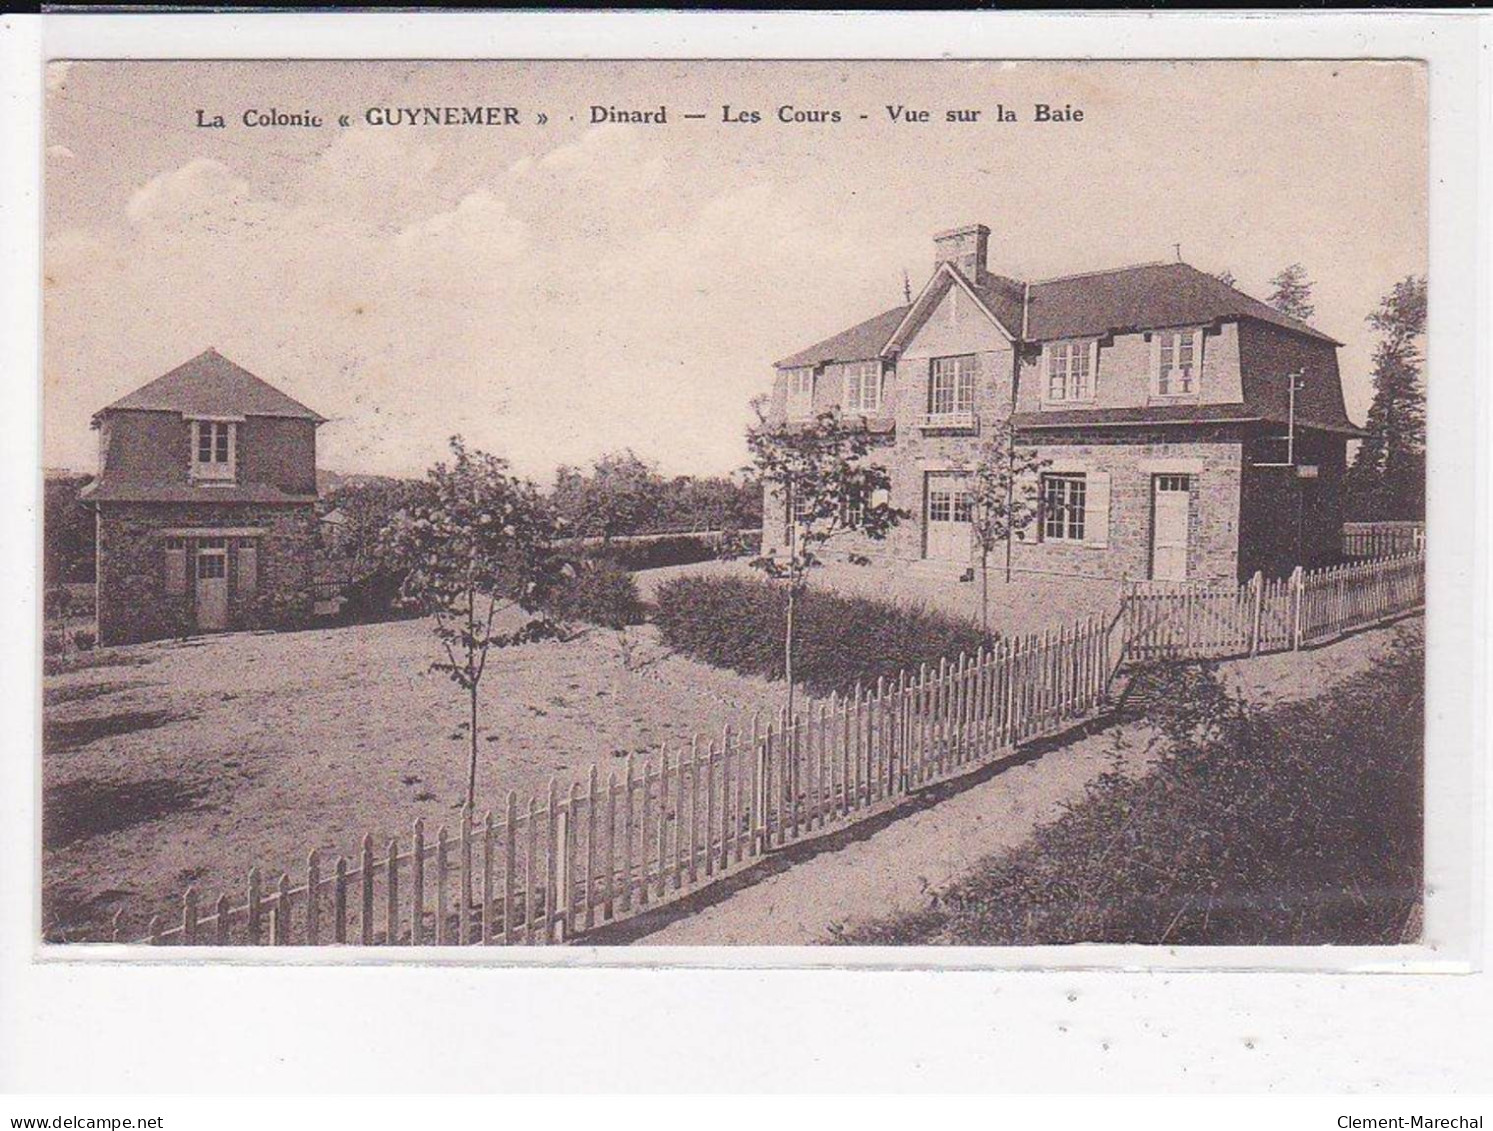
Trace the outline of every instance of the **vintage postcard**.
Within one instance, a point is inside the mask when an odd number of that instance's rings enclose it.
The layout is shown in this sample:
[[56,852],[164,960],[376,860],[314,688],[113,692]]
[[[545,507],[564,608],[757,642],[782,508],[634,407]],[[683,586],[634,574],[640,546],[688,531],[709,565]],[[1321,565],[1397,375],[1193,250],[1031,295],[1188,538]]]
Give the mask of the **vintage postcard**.
[[341,947],[340,956],[556,948],[875,948],[1416,946],[1425,938],[1427,312],[1430,277],[1428,68],[1418,60],[962,61],[702,61],[53,61],[46,67],[43,296],[44,592],[39,937],[46,949]]

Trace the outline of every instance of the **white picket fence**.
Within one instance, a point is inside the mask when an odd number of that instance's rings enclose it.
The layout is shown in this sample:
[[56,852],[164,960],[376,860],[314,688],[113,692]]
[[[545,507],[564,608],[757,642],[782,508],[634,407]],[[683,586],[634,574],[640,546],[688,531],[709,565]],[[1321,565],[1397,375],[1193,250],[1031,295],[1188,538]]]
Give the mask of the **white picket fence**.
[[1425,551],[1426,535],[1425,523],[1420,521],[1383,521],[1379,522],[1351,522],[1342,524],[1342,551],[1344,556],[1351,559],[1378,558]]
[[604,783],[594,766],[583,782],[551,783],[545,796],[523,801],[510,791],[500,811],[429,836],[418,820],[408,844],[363,837],[358,854],[329,861],[313,850],[299,882],[284,874],[267,886],[259,869],[251,870],[245,899],[200,906],[195,890],[185,893],[179,921],[153,920],[146,942],[162,944],[382,945],[541,944],[567,941],[704,888],[783,847],[852,825],[935,783],[958,777],[1034,739],[1060,731],[1100,709],[1117,661],[1113,622],[1092,617],[1068,629],[999,642],[992,648],[808,705],[807,711],[706,739],[608,773]]
[[1419,551],[1312,571],[1295,570],[1287,579],[1266,580],[1258,572],[1246,583],[1130,581],[1125,584],[1121,601],[1122,660],[1204,658],[1298,649],[1424,606],[1425,594],[1425,552]]

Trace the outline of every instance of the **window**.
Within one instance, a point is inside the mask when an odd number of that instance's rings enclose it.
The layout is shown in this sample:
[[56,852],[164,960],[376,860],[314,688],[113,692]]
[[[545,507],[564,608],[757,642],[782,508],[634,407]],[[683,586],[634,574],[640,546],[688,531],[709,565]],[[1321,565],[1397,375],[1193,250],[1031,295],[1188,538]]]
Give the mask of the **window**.
[[871,415],[880,410],[882,373],[880,361],[851,363],[845,366],[844,411],[848,414]]
[[813,414],[814,372],[812,367],[788,370],[787,407],[787,417],[791,420],[803,420],[811,418]]
[[802,523],[810,517],[813,510],[812,500],[805,495],[795,495],[791,509],[793,520]]
[[202,539],[199,543],[196,561],[197,567],[196,575],[199,580],[227,578],[227,564],[226,539]]
[[1201,369],[1203,335],[1201,329],[1186,329],[1178,331],[1159,331],[1156,335],[1157,369],[1155,391],[1157,396],[1188,396],[1197,394]]
[[231,421],[211,420],[193,420],[192,424],[193,434],[193,455],[191,470],[193,479],[216,480],[232,480],[235,476],[236,448],[236,423]]
[[1047,382],[1045,399],[1050,402],[1084,401],[1092,399],[1094,392],[1093,370],[1097,359],[1097,341],[1076,341],[1051,343],[1046,347],[1047,369]]
[[952,521],[959,523],[970,523],[973,519],[973,510],[972,495],[967,491],[959,490],[954,492],[952,503]]
[[858,529],[863,525],[864,517],[864,507],[863,500],[859,497],[854,497],[845,501],[843,508],[843,525],[848,529]]
[[952,504],[952,494],[949,490],[933,489],[929,491],[928,514],[930,522],[947,522],[951,520]]
[[936,358],[932,361],[929,386],[928,413],[930,417],[938,417],[972,413],[973,407],[975,376],[975,359],[972,354],[954,357]]
[[1052,541],[1083,541],[1085,537],[1086,499],[1086,482],[1083,474],[1052,474],[1042,476],[1041,489],[1042,530],[1044,539]]

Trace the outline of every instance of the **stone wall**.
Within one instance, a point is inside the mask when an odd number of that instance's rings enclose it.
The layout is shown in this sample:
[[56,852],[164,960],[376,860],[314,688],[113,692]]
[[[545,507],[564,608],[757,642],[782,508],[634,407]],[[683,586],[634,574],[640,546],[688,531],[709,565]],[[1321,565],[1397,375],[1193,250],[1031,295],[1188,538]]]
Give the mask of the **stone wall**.
[[196,631],[193,540],[188,540],[185,592],[179,596],[166,596],[166,530],[173,528],[264,528],[265,534],[252,539],[257,548],[257,583],[252,596],[239,586],[239,539],[229,538],[227,567],[230,628],[243,629],[292,627],[310,621],[313,605],[313,559],[316,535],[315,507],[308,504],[273,506],[258,505],[105,503],[98,504],[97,606],[100,644],[109,645],[188,635]]

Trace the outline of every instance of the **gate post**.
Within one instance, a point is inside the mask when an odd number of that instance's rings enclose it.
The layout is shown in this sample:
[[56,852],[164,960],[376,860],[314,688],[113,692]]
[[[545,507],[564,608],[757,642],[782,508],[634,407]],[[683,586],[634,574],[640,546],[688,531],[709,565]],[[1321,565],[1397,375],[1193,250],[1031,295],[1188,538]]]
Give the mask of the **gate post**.
[[1292,651],[1299,651],[1302,641],[1302,609],[1304,593],[1304,576],[1302,566],[1297,565],[1292,573],[1290,581],[1292,596],[1293,617],[1292,622]]

